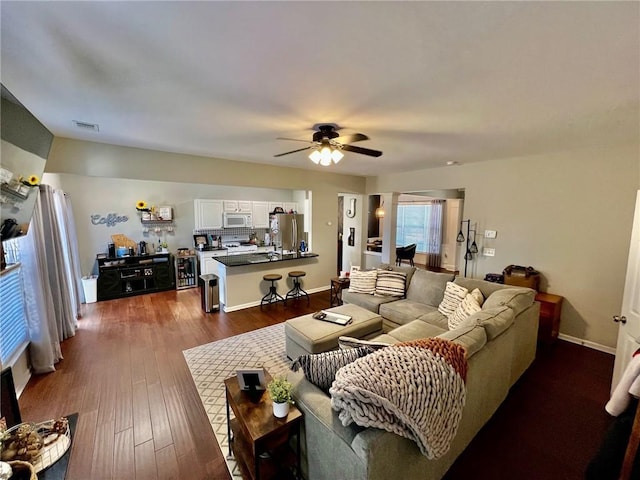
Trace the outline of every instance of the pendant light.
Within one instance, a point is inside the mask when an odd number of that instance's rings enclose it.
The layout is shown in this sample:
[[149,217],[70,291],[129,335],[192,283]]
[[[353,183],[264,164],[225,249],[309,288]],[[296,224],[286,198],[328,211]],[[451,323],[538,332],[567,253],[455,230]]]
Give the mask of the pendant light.
[[385,216],[384,203],[384,199],[382,199],[382,201],[381,205],[377,208],[376,207],[375,214],[376,218],[382,218]]

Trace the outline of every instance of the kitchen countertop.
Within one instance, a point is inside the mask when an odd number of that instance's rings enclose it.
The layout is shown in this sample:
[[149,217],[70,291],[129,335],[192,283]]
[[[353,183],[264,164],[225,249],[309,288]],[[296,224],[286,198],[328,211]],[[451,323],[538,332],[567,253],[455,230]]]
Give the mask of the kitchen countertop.
[[293,260],[318,257],[318,254],[310,252],[300,253],[295,252],[279,255],[273,255],[270,257],[268,253],[257,253],[234,255],[216,257],[213,259],[229,267],[265,264],[266,263],[274,263]]

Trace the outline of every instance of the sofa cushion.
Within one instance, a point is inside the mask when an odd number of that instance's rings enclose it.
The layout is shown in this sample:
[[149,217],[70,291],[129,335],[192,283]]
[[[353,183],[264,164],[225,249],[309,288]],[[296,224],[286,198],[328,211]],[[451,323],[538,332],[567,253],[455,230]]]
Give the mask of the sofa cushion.
[[526,288],[505,288],[491,294],[485,301],[484,308],[489,308],[506,305],[513,310],[516,316],[534,303],[536,291]]
[[505,285],[493,282],[465,277],[455,277],[454,283],[466,288],[470,291],[473,291],[476,287],[480,290],[486,300],[492,293],[507,288]]
[[474,321],[477,325],[481,325],[486,331],[488,341],[493,340],[507,330],[514,322],[515,314],[507,305],[497,306],[497,307],[485,308],[471,316],[468,321]]
[[379,313],[380,305],[390,302],[396,301],[399,297],[385,296],[377,296],[369,294],[357,293],[351,292],[348,290],[342,290],[342,299],[345,304],[353,304],[361,307],[375,313]]
[[406,274],[406,285],[407,287],[410,283],[413,275],[416,270],[416,267],[406,266],[400,266],[392,265],[385,263],[381,264],[378,268],[379,269],[394,271],[403,272]]
[[467,294],[453,314],[448,317],[448,327],[450,331],[463,326],[468,318],[474,313],[479,312],[482,308],[476,299],[472,294]]
[[436,307],[406,299],[402,299],[380,305],[380,315],[384,318],[398,325],[403,325],[433,311],[437,311]]
[[440,304],[443,298],[447,282],[453,280],[453,274],[427,271],[428,270],[417,269],[414,273],[408,287],[406,298],[413,301],[436,307]]
[[455,342],[465,347],[467,352],[467,360],[486,345],[487,341],[487,334],[485,330],[481,325],[473,324],[465,327],[454,330],[450,330],[438,335],[438,337]]
[[453,282],[447,281],[443,298],[438,307],[439,312],[448,317],[454,313],[469,291],[465,288]]
[[370,271],[354,271],[350,276],[350,282],[349,291],[355,293],[374,294],[376,285],[377,272],[375,269]]
[[483,306],[484,300],[485,302],[485,298],[480,289],[476,288],[475,288],[470,293],[475,299],[480,306]]
[[336,372],[342,367],[374,351],[372,348],[366,347],[335,350],[316,354],[309,354],[300,356],[290,367],[294,372],[302,368],[306,378],[312,383],[328,394],[331,385],[335,378]]
[[448,330],[448,318],[442,314],[436,309],[425,314],[421,315],[418,319],[427,323],[429,323],[443,329],[444,330]]
[[375,288],[375,296],[383,296],[402,297],[405,295],[406,283],[406,273],[398,271],[378,269],[377,274]]
[[[396,339],[397,341],[404,342],[425,338],[435,337],[445,332],[446,330],[420,320],[415,320],[396,328],[389,332],[384,336],[389,336]],[[381,336],[373,339],[375,341],[382,341]]]

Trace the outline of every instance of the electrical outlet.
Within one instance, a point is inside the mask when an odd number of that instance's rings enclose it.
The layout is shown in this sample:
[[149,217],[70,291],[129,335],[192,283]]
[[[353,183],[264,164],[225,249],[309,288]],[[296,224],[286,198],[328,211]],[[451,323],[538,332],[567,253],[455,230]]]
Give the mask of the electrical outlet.
[[491,230],[485,230],[484,237],[486,238],[495,239],[497,235],[497,231]]
[[483,251],[483,256],[491,256],[491,257],[495,256],[495,249],[493,248],[484,248]]

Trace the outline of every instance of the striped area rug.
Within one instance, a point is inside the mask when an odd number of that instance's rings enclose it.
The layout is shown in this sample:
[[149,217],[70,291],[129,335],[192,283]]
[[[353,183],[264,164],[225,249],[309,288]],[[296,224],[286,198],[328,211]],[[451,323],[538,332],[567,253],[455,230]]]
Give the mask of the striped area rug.
[[263,367],[273,376],[286,373],[291,363],[286,356],[285,345],[284,323],[282,323],[182,351],[216,438],[225,457],[229,471],[234,479],[242,479],[242,475],[234,460],[228,456],[228,440],[224,380],[235,374],[238,369]]

